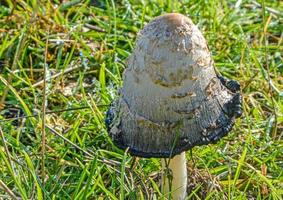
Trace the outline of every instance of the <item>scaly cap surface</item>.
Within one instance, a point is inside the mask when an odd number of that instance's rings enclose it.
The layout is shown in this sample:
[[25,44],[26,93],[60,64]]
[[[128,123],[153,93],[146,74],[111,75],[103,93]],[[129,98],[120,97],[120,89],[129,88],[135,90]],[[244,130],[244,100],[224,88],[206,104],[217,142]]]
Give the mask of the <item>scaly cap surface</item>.
[[140,31],[134,51],[128,60],[128,65],[123,77],[124,81],[120,96],[111,106],[107,115],[107,122],[109,129],[109,133],[116,145],[124,149],[128,147],[131,154],[143,157],[171,157],[195,146],[206,144],[217,141],[231,130],[235,120],[241,113],[241,97],[239,93],[239,86],[237,82],[228,80],[219,76],[215,72],[212,59],[205,39],[199,30],[188,17],[176,13],[170,13],[156,18],[149,23]]

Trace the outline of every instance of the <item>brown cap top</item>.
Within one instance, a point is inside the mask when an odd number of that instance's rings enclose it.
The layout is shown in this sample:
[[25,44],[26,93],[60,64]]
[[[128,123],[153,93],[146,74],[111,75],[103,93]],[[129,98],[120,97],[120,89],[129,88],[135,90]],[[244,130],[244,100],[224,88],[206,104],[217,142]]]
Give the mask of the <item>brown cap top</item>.
[[202,34],[189,18],[177,13],[171,13],[155,18],[141,30],[134,50],[128,61],[128,66],[124,73],[124,84],[119,98],[113,102],[107,114],[106,124],[110,135],[117,146],[124,149],[128,147],[131,154],[143,157],[171,157],[195,146],[206,144],[217,141],[231,130],[235,120],[241,113],[241,97],[239,93],[239,86],[237,82],[225,79],[215,73],[212,59],[205,40]]
[[185,23],[192,24],[193,24],[191,20],[185,16],[181,14],[177,13],[168,13],[161,16],[157,17],[153,20],[154,23],[154,21],[158,23],[163,23],[167,25],[173,29],[171,30],[173,30],[184,25]]

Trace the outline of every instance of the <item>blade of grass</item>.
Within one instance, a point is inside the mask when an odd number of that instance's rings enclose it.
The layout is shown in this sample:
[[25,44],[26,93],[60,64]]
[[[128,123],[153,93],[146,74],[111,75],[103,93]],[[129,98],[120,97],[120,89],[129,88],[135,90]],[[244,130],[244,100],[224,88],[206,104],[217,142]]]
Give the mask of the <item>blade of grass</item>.
[[233,183],[233,188],[232,195],[235,191],[235,190],[237,183],[238,180],[241,172],[242,167],[244,164],[244,162],[246,158],[247,151],[247,147],[244,147],[242,154],[238,162],[237,161],[238,165],[234,178]]
[[125,172],[125,167],[127,156],[128,149],[126,149],[124,153],[123,159],[121,165],[121,174],[120,178],[121,178],[120,182],[121,180],[120,185],[120,199],[125,199],[125,187],[124,189],[125,185],[124,176],[126,175]]
[[[7,80],[0,75],[0,80],[14,95],[21,104],[26,115],[28,116],[32,116],[32,114],[29,108],[25,102],[20,96],[16,90],[9,84]],[[29,119],[30,121],[35,127],[36,121],[37,123],[36,119],[30,118]]]
[[42,191],[40,185],[38,181],[38,178],[37,178],[35,169],[33,165],[32,161],[29,156],[25,151],[24,153],[25,159],[27,164],[29,168],[31,173],[32,173],[33,179],[35,183],[37,191],[37,199],[42,200],[44,199]]
[[91,169],[90,173],[88,177],[86,186],[84,190],[83,198],[81,199],[87,199],[87,195],[89,192],[89,188],[93,179],[94,174],[96,169],[97,169],[97,155],[92,162],[91,165]]
[[[19,178],[15,172],[14,171],[12,165],[8,160],[3,152],[1,148],[0,149],[0,154],[5,164],[8,169],[8,172],[11,176],[16,186],[16,187],[20,193],[22,199],[27,200],[28,200],[27,194],[19,179]],[[3,165],[4,167],[4,164]]]

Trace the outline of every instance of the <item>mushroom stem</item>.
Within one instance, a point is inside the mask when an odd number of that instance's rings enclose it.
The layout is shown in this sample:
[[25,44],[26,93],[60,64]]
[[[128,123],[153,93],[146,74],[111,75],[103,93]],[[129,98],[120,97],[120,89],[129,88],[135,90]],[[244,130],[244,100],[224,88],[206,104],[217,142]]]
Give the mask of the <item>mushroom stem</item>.
[[[163,195],[164,193],[168,199],[177,200],[184,200],[186,196],[187,180],[187,174],[186,161],[185,152],[182,152],[182,153],[170,159],[162,159],[162,167],[164,175],[163,174],[162,181],[162,187]],[[170,196],[173,198],[168,198]]]

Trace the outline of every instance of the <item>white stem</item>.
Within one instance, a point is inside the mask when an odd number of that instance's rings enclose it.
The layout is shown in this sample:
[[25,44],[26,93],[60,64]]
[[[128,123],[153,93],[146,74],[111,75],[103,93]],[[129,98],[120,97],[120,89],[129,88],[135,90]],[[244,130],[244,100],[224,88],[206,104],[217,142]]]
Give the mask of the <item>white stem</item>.
[[[162,167],[163,171],[162,188],[163,194],[165,194],[167,198],[171,193],[172,200],[185,200],[186,196],[187,180],[187,176],[186,161],[185,152],[180,153],[182,154],[177,155],[171,159],[162,159]],[[166,169],[169,169],[170,173],[165,173],[169,171]]]

